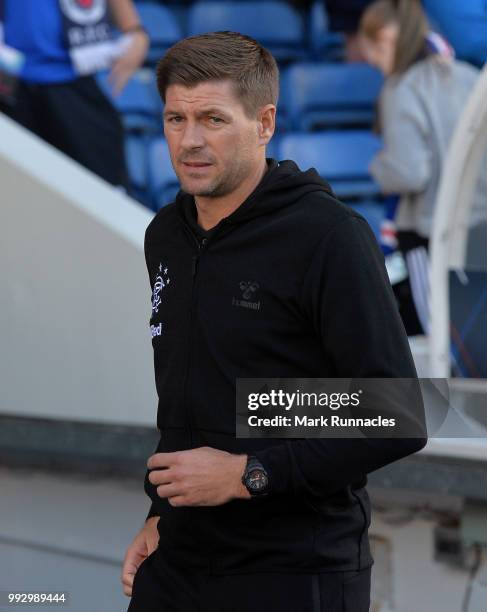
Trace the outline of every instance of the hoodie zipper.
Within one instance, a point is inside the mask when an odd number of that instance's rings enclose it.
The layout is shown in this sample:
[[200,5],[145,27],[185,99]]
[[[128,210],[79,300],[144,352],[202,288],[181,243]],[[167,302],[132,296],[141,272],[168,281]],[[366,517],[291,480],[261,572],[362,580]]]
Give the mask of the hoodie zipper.
[[210,241],[215,239],[216,235],[221,234],[222,227],[229,229],[225,218],[220,223],[220,227],[214,232],[210,238],[204,237],[199,239],[187,224],[183,221],[183,226],[190,238],[197,248],[196,252],[192,258],[192,276],[190,306],[189,329],[187,348],[187,357],[186,361],[183,394],[183,403],[190,436],[190,448],[193,448],[193,431],[190,407],[187,400],[187,390],[190,365],[193,330],[193,323],[194,313],[196,309],[196,300],[195,287],[199,261],[203,252],[207,247]]
[[197,246],[197,252],[192,258],[192,279],[190,305],[189,328],[187,347],[187,357],[186,361],[183,394],[183,403],[189,432],[190,442],[190,448],[193,448],[194,443],[191,413],[190,407],[187,400],[187,390],[191,356],[192,348],[193,326],[193,321],[196,302],[195,286],[198,263],[203,250],[205,249],[208,243],[208,238],[204,237],[200,239],[196,236],[186,224],[184,224],[185,229]]
[[198,252],[197,254],[193,256],[193,268],[192,272],[193,280],[193,287],[194,285],[194,279],[196,275],[198,262],[201,255],[202,250],[204,249],[208,241],[208,238],[204,237],[199,241],[198,242]]

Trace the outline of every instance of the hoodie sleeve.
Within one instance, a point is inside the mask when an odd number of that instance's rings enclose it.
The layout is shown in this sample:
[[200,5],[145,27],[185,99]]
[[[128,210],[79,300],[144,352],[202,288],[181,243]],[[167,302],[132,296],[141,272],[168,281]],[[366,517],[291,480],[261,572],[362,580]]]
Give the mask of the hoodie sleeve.
[[[385,268],[383,255],[367,222],[358,215],[351,215],[342,221],[322,239],[304,279],[302,290],[302,307],[316,332],[321,339],[323,350],[333,365],[335,378],[391,378],[418,379],[406,335]],[[275,494],[288,494],[323,498],[356,481],[363,480],[366,474],[420,450],[427,443],[423,412],[419,420],[418,437],[398,438],[323,438],[291,440],[253,453],[262,463],[268,472],[271,492]],[[417,427],[417,416],[410,415],[411,423]]]
[[155,509],[155,505],[153,502],[151,505],[148,513],[145,520],[146,521],[150,518],[154,516],[158,516],[157,512]]
[[[146,517],[145,521],[154,516],[160,516],[155,500],[160,500],[157,493],[157,486],[151,483],[148,478],[151,470],[146,469],[144,480],[144,489],[147,495],[151,501],[151,505],[148,513]],[[162,451],[162,436],[161,436],[155,449],[152,455]]]

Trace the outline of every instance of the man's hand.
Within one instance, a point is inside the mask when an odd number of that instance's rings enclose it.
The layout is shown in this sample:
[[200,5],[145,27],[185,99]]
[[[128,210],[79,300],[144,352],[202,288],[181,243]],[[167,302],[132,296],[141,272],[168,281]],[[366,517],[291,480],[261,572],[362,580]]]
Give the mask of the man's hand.
[[148,459],[147,466],[151,471],[148,476],[150,483],[157,485],[157,492],[160,498],[167,498],[169,503],[173,506],[215,506],[224,504],[233,499],[250,499],[251,497],[241,480],[246,465],[247,455],[238,455],[208,447],[202,447],[194,449],[167,453],[156,453]]
[[160,517],[155,516],[148,519],[143,527],[135,537],[129,546],[125,555],[122,570],[121,579],[124,594],[131,598],[132,595],[132,587],[135,575],[143,560],[155,551],[158,545],[159,537],[157,526]]

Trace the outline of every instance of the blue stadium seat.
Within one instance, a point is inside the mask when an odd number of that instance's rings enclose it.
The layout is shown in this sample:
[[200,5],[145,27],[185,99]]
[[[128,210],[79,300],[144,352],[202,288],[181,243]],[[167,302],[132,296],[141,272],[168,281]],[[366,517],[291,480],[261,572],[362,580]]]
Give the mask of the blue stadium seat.
[[149,185],[149,152],[147,139],[135,136],[128,136],[125,140],[125,150],[126,160],[132,194],[135,198],[149,207],[152,207],[150,198]]
[[379,150],[381,146],[380,139],[369,131],[328,131],[312,133],[293,133],[282,135],[279,142],[279,159],[293,159],[303,171],[313,166],[323,178],[329,182],[337,196],[344,201],[369,201],[380,196],[380,189],[368,172],[368,166],[372,158]]
[[375,104],[383,83],[383,77],[379,71],[363,63],[347,64],[296,63],[283,72],[281,86],[281,97],[284,101],[286,113],[286,123],[294,130],[308,131],[332,127],[366,127],[372,125]]
[[278,159],[279,157],[279,134],[275,133],[268,145],[267,144],[266,151],[266,156],[267,158],[271,158]]
[[423,4],[429,17],[454,48],[459,58],[473,63],[480,67],[487,61],[487,2],[483,0],[448,0],[447,4],[444,0],[423,0]]
[[369,223],[378,241],[380,237],[380,226],[385,214],[385,206],[381,198],[379,186],[374,182],[368,171],[369,162],[381,147],[380,140],[372,133],[365,131],[352,131],[336,132],[329,131],[316,133],[292,133],[281,136],[279,140],[279,159],[293,159],[303,171],[313,166],[323,178],[329,182],[336,196],[343,202],[348,204],[363,216]]
[[144,25],[148,31],[151,41],[147,59],[147,63],[155,63],[160,59],[167,49],[183,37],[182,31],[177,19],[171,10],[163,5],[152,2],[143,2],[137,4],[137,10]]
[[304,35],[304,25],[300,14],[285,2],[272,0],[250,1],[242,2],[229,2],[207,1],[196,2],[189,10],[188,21],[188,35],[194,35],[207,32],[227,30],[239,32],[253,37],[270,50],[278,61],[283,62],[306,58]]
[[152,204],[155,211],[174,201],[174,199],[179,189],[179,183],[174,171],[171,161],[167,144],[164,138],[158,138],[151,141],[149,152],[149,168],[151,195]]
[[317,0],[312,5],[308,15],[309,23],[311,54],[314,59],[339,60],[343,60],[344,56],[344,36],[340,33],[329,31],[328,22],[328,17],[323,0]]
[[154,80],[153,74],[145,70],[139,70],[130,80],[118,96],[113,96],[108,80],[108,72],[102,72],[97,77],[98,83],[120,113],[126,131],[151,134],[160,133],[162,129],[162,104]]
[[385,207],[383,202],[371,201],[367,201],[357,204],[353,203],[349,203],[349,205],[366,219],[372,230],[378,242],[380,242],[380,235],[381,225],[385,215]]

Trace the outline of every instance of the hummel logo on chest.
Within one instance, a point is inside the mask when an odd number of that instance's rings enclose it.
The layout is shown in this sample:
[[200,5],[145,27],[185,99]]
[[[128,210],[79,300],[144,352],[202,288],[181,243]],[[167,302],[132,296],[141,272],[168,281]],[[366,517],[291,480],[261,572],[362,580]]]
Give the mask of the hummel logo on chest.
[[259,301],[250,301],[250,298],[254,297],[255,294],[259,288],[259,283],[255,281],[241,281],[239,284],[239,288],[242,294],[242,299],[232,298],[232,305],[249,309],[256,310],[260,310],[261,303],[259,299]]

